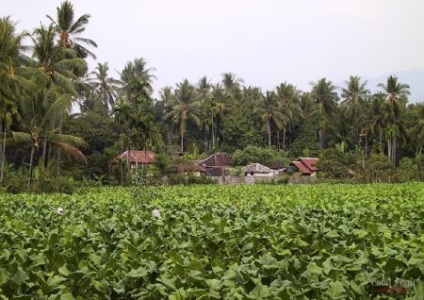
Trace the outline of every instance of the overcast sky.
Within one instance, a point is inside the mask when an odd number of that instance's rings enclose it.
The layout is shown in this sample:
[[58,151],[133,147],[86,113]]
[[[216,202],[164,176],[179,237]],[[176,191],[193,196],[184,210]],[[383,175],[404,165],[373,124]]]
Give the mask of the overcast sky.
[[[99,62],[108,62],[112,70],[111,75],[116,76],[115,70],[120,71],[128,61],[141,57],[148,61],[148,66],[156,69],[157,80],[154,85],[156,92],[167,84],[172,86],[186,78],[193,83],[203,76],[207,76],[214,82],[220,81],[224,72],[233,72],[248,85],[260,86],[265,90],[272,89],[277,85],[286,81],[305,91],[310,89],[309,83],[325,77],[335,83],[343,82],[353,75],[370,78],[397,71],[405,71],[424,68],[424,0],[123,0],[119,1],[99,0],[72,0],[76,15],[90,14],[91,18],[83,37],[91,38],[98,43],[98,48],[93,50],[96,54]],[[46,14],[56,17],[56,7],[60,5],[61,0],[2,0],[0,11],[2,16],[10,15],[18,24],[18,29],[31,31],[42,22],[48,24]],[[90,64],[93,69],[96,61]]]

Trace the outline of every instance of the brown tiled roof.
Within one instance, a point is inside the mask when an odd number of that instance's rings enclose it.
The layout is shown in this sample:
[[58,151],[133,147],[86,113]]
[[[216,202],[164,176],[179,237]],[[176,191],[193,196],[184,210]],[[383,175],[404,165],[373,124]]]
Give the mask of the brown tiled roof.
[[207,167],[227,167],[232,166],[232,160],[231,156],[227,153],[219,152],[212,155],[207,158],[202,162],[202,166]]
[[300,157],[299,159],[303,164],[307,166],[307,168],[313,172],[316,172],[317,170],[316,166],[318,162],[319,159],[318,158],[310,157]]
[[[129,159],[130,163],[152,163],[156,161],[156,154],[155,152],[146,150],[147,151],[141,150],[130,150],[130,155]],[[119,154],[116,158],[118,160],[126,160],[127,158],[127,151],[122,152],[124,153]]]
[[311,174],[317,171],[316,164],[317,164],[319,159],[318,158],[308,157],[302,157],[297,161],[293,161],[292,163],[301,173],[306,174]]
[[218,176],[227,175],[228,172],[227,172],[225,168],[221,167],[210,167],[212,168],[208,168],[204,169],[203,173],[206,175],[211,176]]
[[193,161],[191,162],[183,162],[178,165],[178,171],[181,172],[201,172],[205,170],[205,168],[200,165],[195,162],[197,161]]

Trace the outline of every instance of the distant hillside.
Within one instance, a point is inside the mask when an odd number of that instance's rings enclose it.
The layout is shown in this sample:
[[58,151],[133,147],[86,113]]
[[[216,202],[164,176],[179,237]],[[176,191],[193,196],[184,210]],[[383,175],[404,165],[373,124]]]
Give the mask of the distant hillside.
[[424,102],[424,70],[410,70],[408,71],[399,71],[386,74],[378,77],[370,78],[363,78],[368,81],[367,88],[372,92],[376,92],[379,90],[376,86],[380,83],[386,83],[387,79],[391,74],[397,76],[400,83],[408,84],[410,87],[410,91],[409,102],[411,103]]

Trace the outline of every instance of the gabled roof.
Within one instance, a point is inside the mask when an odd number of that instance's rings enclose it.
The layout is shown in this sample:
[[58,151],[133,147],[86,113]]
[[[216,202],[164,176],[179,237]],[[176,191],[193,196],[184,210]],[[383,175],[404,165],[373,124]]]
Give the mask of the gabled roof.
[[201,165],[205,167],[227,167],[232,166],[232,160],[231,155],[227,154],[229,153],[218,152],[210,156],[204,160],[202,161]]
[[212,167],[208,168],[205,168],[203,172],[201,172],[208,176],[220,176],[227,175],[228,173],[228,171],[222,167]]
[[311,174],[316,172],[317,171],[317,167],[316,166],[318,162],[319,159],[318,158],[310,157],[302,157],[297,161],[293,161],[291,164],[295,166],[301,173],[306,174]]
[[[146,150],[147,151],[141,150],[130,150],[130,154],[129,161],[131,163],[152,163],[156,161],[156,154],[155,152]],[[116,160],[126,160],[128,151],[124,151],[123,153],[119,154],[116,158]]]
[[178,166],[178,171],[181,172],[185,173],[186,172],[201,172],[205,170],[206,169],[194,161],[189,161],[191,162],[181,162]]
[[310,171],[315,172],[317,171],[316,165],[317,165],[319,159],[314,157],[300,157],[299,159]]
[[257,163],[252,163],[242,168],[242,171],[245,173],[274,173],[274,170],[271,169],[261,164]]

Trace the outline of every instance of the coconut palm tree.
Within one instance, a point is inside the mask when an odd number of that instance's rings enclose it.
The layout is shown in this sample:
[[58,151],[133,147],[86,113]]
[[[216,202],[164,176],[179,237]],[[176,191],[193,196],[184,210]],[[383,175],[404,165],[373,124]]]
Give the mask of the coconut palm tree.
[[281,109],[281,111],[285,117],[286,122],[283,123],[283,149],[285,149],[286,143],[286,133],[288,129],[290,131],[293,121],[302,117],[302,111],[300,105],[301,92],[293,85],[285,82],[276,87],[276,93]]
[[[31,145],[28,182],[28,188],[31,184],[33,166],[35,165],[34,156],[37,150],[43,146],[44,157],[47,161],[47,153],[46,148],[60,149],[75,158],[86,163],[85,157],[78,148],[86,145],[85,141],[81,138],[70,135],[61,134],[56,122],[57,116],[63,110],[62,105],[68,101],[67,99],[63,100],[62,98],[68,98],[68,95],[58,96],[57,90],[53,91],[51,88],[47,93],[42,86],[40,91],[35,91],[20,101],[20,112],[21,118],[19,124],[20,131],[12,131],[13,140],[17,143],[25,143]],[[54,100],[47,100],[44,98],[53,98]],[[47,108],[45,103],[51,103]]]
[[228,72],[223,74],[222,75],[222,82],[221,82],[225,91],[226,96],[227,96],[226,100],[229,102],[227,106],[232,106],[240,104],[243,98],[242,95],[242,88],[244,81],[243,79],[237,77],[234,73]]
[[156,70],[153,68],[147,68],[147,62],[142,58],[135,58],[132,62],[128,62],[120,74],[120,82],[119,97],[125,97],[130,102],[139,97],[143,97],[147,99],[151,96],[153,92],[153,88],[152,84],[156,77],[151,73]]
[[184,137],[187,130],[187,125],[189,121],[193,122],[199,128],[202,122],[199,115],[200,102],[197,95],[195,87],[189,83],[187,79],[182,82],[177,84],[172,105],[172,110],[165,115],[165,119],[171,120],[173,124],[177,126],[180,137],[180,149],[181,153],[184,153]]
[[410,133],[409,135],[415,148],[415,153],[416,157],[421,157],[422,153],[422,150],[424,146],[424,105],[421,103],[413,105],[412,106],[408,108],[415,112],[416,117],[413,120],[413,124],[410,129]]
[[95,102],[100,102],[107,112],[109,112],[113,109],[114,102],[117,96],[116,92],[120,81],[113,78],[108,75],[109,67],[107,62],[105,63],[98,63],[95,69],[95,71],[91,72],[90,76],[87,80],[88,85],[93,89],[94,98]]
[[356,119],[360,113],[361,107],[363,107],[365,101],[368,99],[370,92],[366,89],[367,81],[361,81],[361,78],[358,76],[350,76],[349,80],[345,82],[346,86],[342,89],[342,93],[341,95],[342,99],[341,104],[347,111],[349,116]]
[[224,91],[220,84],[215,84],[212,88],[207,106],[209,111],[210,109],[211,123],[212,145],[212,149],[215,150],[216,148],[216,142],[218,135],[218,130],[222,121],[224,112],[228,109],[225,104],[225,99],[226,99]]
[[49,25],[48,27],[41,25],[41,27],[35,30],[32,36],[33,45],[32,47],[34,63],[31,65],[39,70],[40,70],[45,79],[41,81],[44,82],[47,89],[54,86],[59,87],[61,92],[76,96],[77,96],[77,92],[75,88],[75,83],[79,78],[78,74],[82,74],[86,72],[87,68],[85,61],[77,56],[76,52],[71,49],[67,49],[55,46],[54,42],[56,35],[53,25]]
[[85,14],[79,17],[75,21],[74,13],[74,9],[72,3],[68,1],[64,1],[57,9],[56,20],[48,15],[47,16],[54,25],[54,29],[57,34],[58,32],[58,46],[65,48],[71,48],[75,50],[80,58],[85,58],[89,55],[94,58],[96,57],[91,51],[81,44],[83,44],[90,46],[97,47],[97,45],[93,40],[86,38],[80,37],[80,34],[84,32],[89,21],[91,15]]
[[384,128],[387,126],[388,114],[387,106],[385,102],[384,95],[378,93],[373,95],[372,99],[365,114],[365,116],[361,123],[362,130],[360,131],[364,134],[370,133],[372,136],[377,137],[378,145],[378,149],[382,152],[384,148],[383,143],[383,136]]
[[26,70],[22,64],[23,60],[22,54],[25,49],[21,42],[25,35],[24,33],[16,33],[15,24],[11,21],[10,17],[5,17],[0,19],[0,83],[0,131],[3,135],[2,141],[2,145],[0,149],[0,158],[1,162],[0,169],[0,183],[3,179],[4,175],[5,153],[6,149],[6,139],[7,131],[10,127],[12,123],[13,117],[18,117],[17,103],[20,92],[29,88],[34,87],[33,83],[24,77]]
[[397,141],[401,134],[401,121],[402,115],[407,103],[409,93],[409,86],[398,82],[398,78],[395,76],[389,76],[387,80],[386,84],[381,83],[377,86],[382,89],[386,99],[390,112],[390,125],[386,129],[387,142],[388,150],[388,155],[390,162],[394,165],[396,164],[397,148],[398,148]]
[[256,110],[259,114],[264,122],[263,129],[268,135],[268,146],[271,147],[272,141],[271,136],[272,138],[272,128],[273,126],[278,130],[282,130],[284,122],[288,122],[287,116],[286,116],[281,112],[279,102],[277,97],[275,93],[271,91],[267,91],[261,102],[259,107]]
[[336,110],[337,106],[338,97],[336,91],[335,92],[336,87],[329,81],[325,78],[321,78],[317,83],[311,83],[312,87],[311,96],[315,101],[316,105],[316,109],[315,113],[318,117],[319,121],[319,141],[321,149],[325,147],[325,131],[330,123],[330,119],[333,115]]

